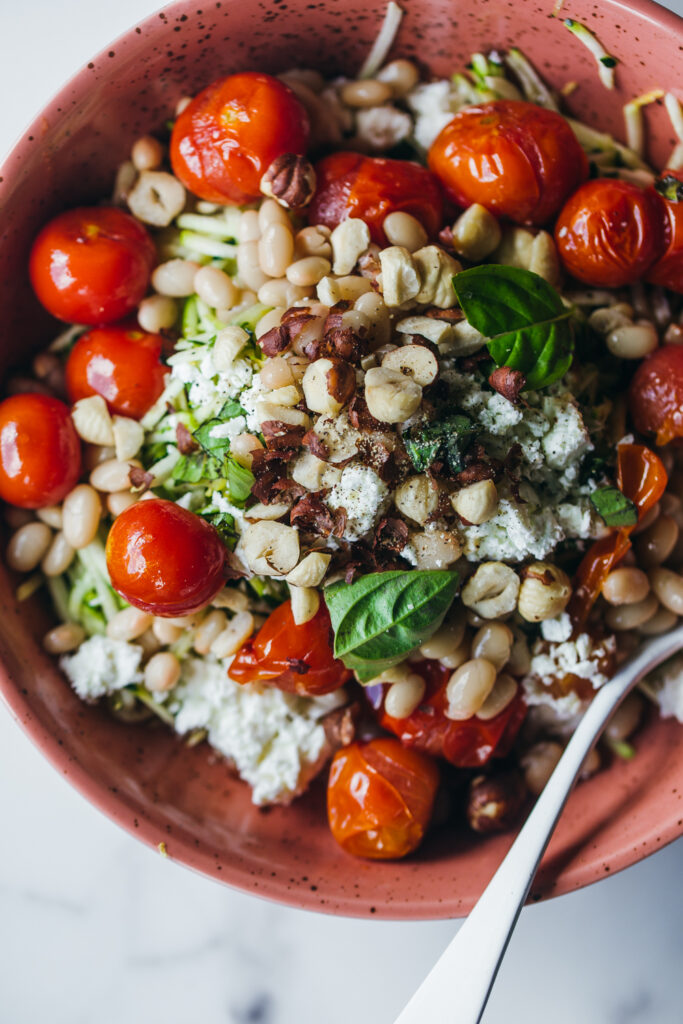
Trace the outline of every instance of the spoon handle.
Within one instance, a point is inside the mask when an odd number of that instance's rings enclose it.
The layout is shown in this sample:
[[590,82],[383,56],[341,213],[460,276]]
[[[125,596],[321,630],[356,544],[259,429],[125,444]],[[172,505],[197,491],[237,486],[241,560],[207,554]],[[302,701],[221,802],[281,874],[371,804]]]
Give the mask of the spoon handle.
[[425,980],[397,1019],[394,1024],[424,1024],[432,1019],[449,1024],[476,1024],[480,1021],[504,953],[546,847],[585,759],[617,705],[645,674],[683,646],[683,626],[670,633],[647,642],[594,697],[521,831],[473,910]]

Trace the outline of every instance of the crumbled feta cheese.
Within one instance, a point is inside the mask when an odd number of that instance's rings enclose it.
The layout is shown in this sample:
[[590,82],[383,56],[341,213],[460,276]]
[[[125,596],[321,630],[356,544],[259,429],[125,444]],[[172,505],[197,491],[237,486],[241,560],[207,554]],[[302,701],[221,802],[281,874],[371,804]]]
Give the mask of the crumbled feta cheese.
[[409,114],[389,105],[358,110],[356,117],[356,132],[358,137],[372,149],[378,151],[384,151],[391,148],[410,136],[413,126],[413,121]]
[[578,464],[585,454],[593,448],[589,434],[583,422],[582,416],[572,397],[568,393],[560,396],[545,396],[542,401],[542,411],[550,426],[542,440],[542,446],[548,465],[557,470],[566,470],[568,466]]
[[237,436],[246,431],[247,423],[245,416],[237,416],[218,424],[211,429],[209,437],[217,439],[228,439],[231,441]]
[[529,503],[519,504],[504,496],[499,502],[496,514],[482,525],[461,526],[460,531],[463,541],[463,553],[469,561],[521,561],[529,557],[544,559],[565,536],[562,528],[553,514],[552,509]]
[[245,509],[233,505],[225,495],[219,491],[213,491],[211,494],[211,502],[220,512],[232,515],[235,521],[235,527],[238,533],[242,533],[245,523]]
[[326,499],[328,506],[333,509],[345,508],[347,519],[343,540],[351,541],[358,540],[371,530],[387,507],[390,499],[390,490],[371,468],[360,465],[349,465],[343,469],[340,480],[334,485]]
[[249,387],[242,391],[239,397],[240,404],[244,410],[246,415],[246,426],[250,432],[260,432],[260,416],[258,408],[259,404],[269,392],[261,380],[260,375],[256,374],[253,378]]
[[666,662],[647,678],[648,683],[652,685],[660,710],[662,717],[674,717],[683,724],[683,655],[678,655]]
[[408,105],[415,117],[414,138],[423,149],[428,150],[439,133],[450,121],[461,105],[459,98],[447,79],[435,82],[416,86],[406,97]]
[[534,646],[529,672],[522,682],[527,705],[551,705],[560,718],[565,718],[576,714],[585,708],[585,704],[577,694],[571,691],[563,695],[555,695],[550,688],[552,683],[571,675],[590,682],[592,689],[596,690],[606,682],[608,678],[603,671],[604,662],[612,658],[616,649],[615,637],[608,637],[597,643],[589,634],[582,633],[574,639],[548,643],[539,642]]
[[571,618],[567,612],[563,612],[555,618],[542,621],[540,625],[541,630],[541,634],[544,640],[555,642],[563,642],[568,640],[571,636],[573,629]]
[[99,635],[94,635],[82,643],[74,654],[63,656],[60,660],[60,665],[79,697],[85,700],[94,700],[129,685],[141,682],[142,676],[140,665],[143,650],[140,646]]
[[227,399],[235,397],[251,383],[254,368],[248,359],[240,358],[234,360],[228,373],[219,373],[213,361],[213,345],[195,345],[176,352],[168,361],[172,366],[171,377],[181,382],[186,388],[190,405],[202,410],[207,406],[214,414]]
[[228,677],[225,666],[210,659],[187,658],[183,663],[181,680],[173,692],[169,708],[175,717],[175,729],[180,735],[199,728],[207,729],[209,743],[233,763],[242,778],[252,786],[254,804],[286,803],[297,794],[306,772],[320,756],[326,740],[321,718],[344,702],[343,691],[337,691],[322,698],[309,699],[285,693],[276,688],[237,684]]

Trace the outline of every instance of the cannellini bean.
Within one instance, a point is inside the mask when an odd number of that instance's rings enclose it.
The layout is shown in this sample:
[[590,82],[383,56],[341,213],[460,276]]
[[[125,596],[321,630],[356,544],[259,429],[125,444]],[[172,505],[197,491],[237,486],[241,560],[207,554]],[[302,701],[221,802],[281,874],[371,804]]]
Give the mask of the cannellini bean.
[[611,572],[606,578],[602,588],[602,596],[612,605],[633,604],[644,600],[650,590],[650,585],[647,575],[640,569],[628,567],[620,567]]
[[602,763],[598,749],[595,746],[586,756],[582,764],[579,777],[583,782],[594,775],[600,770]]
[[491,622],[482,626],[472,639],[471,656],[475,658],[484,658],[492,663],[499,672],[507,662],[511,653],[514,637],[511,629],[503,623]]
[[320,605],[320,594],[318,590],[308,587],[293,586],[290,584],[289,588],[290,592],[292,615],[296,625],[301,625],[313,619],[317,613]]
[[235,654],[254,632],[254,617],[249,611],[240,610],[229,622],[224,630],[216,637],[211,646],[211,654],[220,659],[225,658]]
[[138,421],[128,417],[114,416],[112,422],[116,459],[121,463],[126,463],[128,459],[132,461],[142,446],[144,439],[144,429]]
[[177,657],[172,652],[160,652],[154,654],[147,663],[144,673],[145,684],[148,690],[153,693],[161,693],[166,692],[174,687],[180,678],[181,672],[181,666]]
[[233,587],[225,587],[216,595],[212,601],[214,607],[227,609],[234,612],[246,611],[249,607],[250,603],[249,597],[244,592]]
[[43,638],[43,647],[47,653],[55,655],[65,653],[76,649],[86,638],[85,630],[79,625],[75,623],[63,623],[48,631]]
[[183,209],[186,201],[185,189],[181,182],[170,173],[154,170],[146,170],[141,172],[137,180],[127,195],[127,202],[130,210],[136,218],[147,224],[157,227],[167,227]]
[[604,734],[607,740],[613,743],[622,742],[629,738],[636,729],[640,721],[644,707],[642,698],[636,693],[630,693],[618,707],[607,724]]
[[271,198],[266,198],[262,202],[258,212],[258,220],[261,234],[264,234],[267,228],[274,224],[279,224],[284,226],[291,227],[291,222],[287,213],[280,204]]
[[[454,659],[459,659],[466,629],[464,615],[455,615],[448,620],[426,641],[420,646],[419,651],[422,656],[428,659],[435,659],[443,662],[447,667],[455,669],[467,659],[468,654],[455,664],[449,663]],[[469,652],[469,643],[466,648]]]
[[168,645],[175,643],[182,635],[184,631],[184,627],[173,624],[169,619],[158,617],[154,619],[151,627],[154,634],[161,644]]
[[94,540],[98,530],[101,514],[101,503],[98,493],[93,487],[86,484],[80,484],[67,495],[63,504],[63,532],[66,539],[73,548],[78,549],[85,547]]
[[642,359],[658,347],[658,338],[655,326],[647,321],[640,320],[635,324],[617,327],[608,334],[606,340],[607,346],[611,353],[619,358],[630,359]]
[[453,226],[453,247],[457,253],[472,262],[480,262],[493,252],[499,245],[501,241],[501,230],[497,220],[484,206],[476,203],[468,207],[460,216]]
[[287,280],[294,285],[303,286],[314,286],[331,271],[331,265],[329,260],[321,257],[312,256],[303,258],[289,265],[286,271]]
[[178,316],[178,311],[176,303],[171,297],[157,294],[144,298],[139,305],[137,313],[138,323],[142,329],[151,333],[157,333],[164,329],[169,329],[174,326]]
[[659,635],[672,629],[678,623],[678,616],[665,607],[660,607],[652,618],[638,627],[638,632],[643,635],[648,636],[652,636]]
[[218,267],[208,265],[200,267],[196,272],[194,279],[194,289],[201,300],[211,307],[215,308],[228,309],[236,305],[238,298],[238,291],[231,278]]
[[446,687],[446,696],[448,700],[448,705],[444,712],[447,717],[454,720],[465,720],[474,716],[484,704],[494,686],[496,679],[496,670],[494,665],[485,659],[477,658],[466,662],[458,668],[452,674]]
[[680,529],[675,519],[667,515],[660,515],[652,525],[643,533],[639,536],[635,543],[635,551],[639,564],[647,569],[660,565],[670,557],[679,539]]
[[195,632],[194,641],[193,645],[196,652],[201,655],[208,654],[213,643],[226,627],[228,622],[226,614],[221,610],[213,610],[208,613],[197,628]]
[[120,491],[107,494],[106,501],[107,508],[110,514],[115,518],[137,501],[139,500],[139,495],[135,494],[129,490],[122,490]]
[[411,253],[426,245],[428,240],[427,233],[422,225],[416,218],[409,214],[401,211],[396,211],[389,214],[384,220],[382,226],[385,234],[391,245],[403,246]]
[[392,683],[387,690],[384,702],[384,710],[391,718],[402,719],[407,718],[419,705],[425,693],[426,685],[422,677],[415,673],[410,675],[406,678]]
[[662,567],[658,567],[651,570],[649,575],[651,587],[661,604],[676,615],[683,615],[683,576],[671,570]]
[[240,242],[237,248],[237,259],[238,275],[242,285],[255,291],[259,290],[268,279],[267,275],[261,270],[259,258],[259,245],[257,241]]
[[469,524],[478,525],[483,524],[493,517],[498,507],[498,495],[495,483],[491,480],[482,480],[456,491],[451,497],[451,504],[458,515]]
[[149,135],[145,135],[137,139],[132,148],[131,153],[131,160],[136,170],[140,172],[156,169],[163,163],[164,151],[162,144],[155,138]]
[[526,786],[533,795],[538,796],[543,790],[558,763],[563,752],[561,745],[554,741],[544,741],[536,744],[524,753],[520,760]]
[[75,549],[69,542],[62,531],[56,533],[47,552],[42,560],[41,567],[46,576],[51,577],[58,576],[65,572],[73,560],[75,553]]
[[21,572],[28,572],[34,569],[41,561],[51,545],[53,533],[49,526],[42,522],[33,521],[21,526],[12,536],[8,545],[6,556],[7,563],[11,569]]
[[395,98],[399,98],[408,94],[419,81],[419,72],[416,66],[411,61],[404,59],[397,59],[384,65],[376,75],[376,80],[389,85]]
[[498,676],[493,688],[484,703],[476,713],[476,717],[481,720],[487,721],[497,716],[512,702],[518,692],[518,683],[509,675],[505,673]]
[[240,216],[238,234],[240,243],[258,241],[261,231],[259,220],[259,213],[255,210],[248,210],[243,212]]
[[112,639],[128,642],[136,639],[149,629],[153,622],[153,615],[132,606],[119,611],[107,622],[106,633]]
[[289,223],[272,223],[267,225],[259,241],[259,259],[261,268],[265,274],[272,278],[282,278],[293,260],[294,252],[294,239],[291,227]]
[[340,94],[343,103],[350,107],[365,108],[379,106],[392,98],[393,92],[391,84],[373,79],[361,79],[346,83],[342,86]]
[[531,657],[528,645],[526,641],[523,637],[518,637],[514,641],[506,667],[514,676],[523,676],[529,673],[531,665]]
[[122,462],[115,458],[101,463],[90,473],[90,485],[99,491],[109,493],[119,492],[130,488],[130,470],[133,465],[140,467],[141,465],[136,459],[129,462]]
[[62,529],[62,508],[58,505],[53,506],[49,506],[36,510],[36,514],[39,519],[53,529],[58,530]]
[[534,238],[531,246],[528,269],[542,277],[549,283],[555,287],[559,284],[561,275],[560,263],[559,258],[553,237],[546,231],[540,231]]
[[158,265],[153,272],[151,280],[152,285],[159,294],[172,297],[186,297],[194,294],[194,281],[196,273],[200,269],[200,265],[194,261],[182,259],[172,259]]
[[[650,592],[643,600],[635,603],[609,607],[606,612],[604,618],[609,628],[616,631],[626,631],[635,629],[653,617],[659,608],[659,602],[655,593]],[[682,594],[682,609],[683,607],[683,592]]]

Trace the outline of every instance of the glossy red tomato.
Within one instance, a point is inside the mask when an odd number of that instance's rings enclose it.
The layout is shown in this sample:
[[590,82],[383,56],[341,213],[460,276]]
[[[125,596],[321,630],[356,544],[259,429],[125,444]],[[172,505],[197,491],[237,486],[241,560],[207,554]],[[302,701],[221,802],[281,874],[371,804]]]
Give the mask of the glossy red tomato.
[[572,276],[589,285],[615,287],[631,284],[643,277],[663,249],[663,231],[660,201],[655,192],[645,190],[629,182],[613,179],[595,179],[584,184],[568,201],[560,213],[555,230],[555,239],[563,264]]
[[405,161],[366,156],[351,152],[339,152],[325,158],[316,166],[317,190],[308,209],[308,224],[322,224],[334,229],[345,218],[361,218],[368,224],[373,242],[386,246],[388,242],[382,228],[383,221],[389,213],[400,211],[413,215],[423,226],[430,237],[434,237],[442,224],[442,199],[439,184],[433,175],[420,165]]
[[112,326],[92,329],[79,338],[69,354],[66,366],[66,381],[69,397],[72,402],[97,394],[103,397],[112,413],[136,419],[140,419],[161,395],[167,370],[161,361],[162,339],[159,335],[149,334],[135,327]]
[[243,645],[231,664],[228,673],[230,677],[240,683],[266,682],[286,692],[309,696],[325,694],[337,689],[349,680],[351,673],[333,654],[333,636],[329,614],[323,600],[313,619],[302,625],[295,625],[291,609],[291,602],[287,601],[274,610],[254,638]]
[[203,519],[170,501],[158,499],[141,500],[128,508],[115,519],[108,536],[106,548],[107,565],[112,585],[130,604],[158,616],[173,617],[188,614],[205,607],[221,588],[224,581],[225,548],[216,530]]
[[73,424],[68,407],[58,399],[34,392],[14,395],[0,403],[0,497],[11,504],[26,508],[39,508],[59,503],[75,485],[80,475],[81,465],[81,452],[80,441]]
[[445,126],[429,150],[428,163],[455,202],[465,207],[477,202],[495,214],[521,224],[544,225],[555,215],[570,194],[588,177],[588,164],[585,154],[565,119],[555,112],[521,101],[502,100],[462,110]]
[[642,361],[632,379],[629,391],[629,407],[636,429],[643,434],[656,434],[656,444],[663,445],[674,439],[683,437],[683,345],[669,344],[658,348]]
[[493,755],[502,756],[507,753],[526,714],[526,706],[520,694],[495,717],[487,721],[474,718],[456,722],[445,715],[447,704],[446,687],[452,671],[435,660],[425,660],[410,667],[424,678],[427,685],[424,698],[416,710],[407,718],[397,719],[386,714],[382,701],[378,716],[381,726],[399,737],[405,746],[437,756],[442,756],[458,767],[478,767],[488,762]]
[[406,749],[397,739],[379,738],[364,744],[354,743],[337,751],[330,769],[327,797],[329,823],[334,838],[346,852],[356,856],[374,859],[397,859],[411,853],[420,843],[429,824],[439,780],[438,768],[432,759],[416,751]]
[[[671,192],[678,198],[674,199],[668,198],[661,193],[657,194],[664,212],[664,252],[657,260],[648,273],[647,280],[651,283],[665,287],[683,294],[683,170],[665,170],[659,178],[663,181],[668,180]],[[675,182],[681,183],[677,188]]]
[[173,171],[186,187],[196,195],[213,203],[244,204],[260,197],[260,179],[273,161],[284,153],[305,154],[309,136],[309,125],[307,113],[290,88],[275,78],[258,72],[241,72],[216,81],[200,92],[177,118],[171,136],[170,154]]
[[130,215],[114,207],[75,208],[56,217],[43,228],[34,242],[30,256],[29,269],[32,285],[39,300],[50,313],[61,320],[88,325],[109,323],[122,318],[134,310],[145,294],[156,257],[154,243],[144,227]]

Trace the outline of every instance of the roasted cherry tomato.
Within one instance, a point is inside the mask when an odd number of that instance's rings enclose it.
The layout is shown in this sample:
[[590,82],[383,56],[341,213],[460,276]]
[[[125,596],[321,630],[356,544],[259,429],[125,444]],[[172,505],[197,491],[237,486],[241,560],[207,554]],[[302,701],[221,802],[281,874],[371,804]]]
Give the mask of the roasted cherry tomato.
[[439,778],[438,768],[432,759],[416,751],[406,749],[397,739],[379,738],[363,744],[354,743],[339,750],[332,761],[327,792],[328,818],[333,837],[346,852],[356,856],[374,859],[395,859],[403,857],[415,850],[420,843],[430,822]]
[[683,170],[665,170],[659,178],[662,190],[657,193],[664,215],[664,251],[648,272],[647,279],[650,283],[662,286],[683,294]]
[[[595,542],[586,553],[579,565],[573,581],[573,594],[567,609],[577,630],[584,625],[608,575],[621,560],[631,547],[630,536],[634,526],[620,528]],[[650,449],[643,445],[621,444],[617,450],[617,484],[620,489],[637,507],[639,521],[659,500],[667,487],[668,477],[661,459]]]
[[636,429],[643,434],[655,433],[657,445],[664,445],[674,439],[683,437],[683,345],[669,344],[657,349],[642,361],[633,377],[629,392],[629,407]]
[[323,600],[314,618],[301,625],[295,624],[289,600],[276,608],[253,639],[248,641],[238,652],[231,664],[228,673],[231,678],[240,683],[266,682],[284,691],[307,696],[321,695],[337,689],[349,680],[351,673],[333,654],[333,636],[329,614]]
[[521,101],[502,100],[462,110],[445,126],[429,150],[428,163],[455,202],[466,207],[478,202],[495,214],[521,224],[544,225],[555,215],[570,194],[588,177],[588,164],[585,154],[565,119],[555,112]]
[[216,81],[200,92],[177,118],[171,136],[170,155],[173,171],[186,187],[196,195],[211,202],[237,205],[250,202],[260,197],[260,180],[272,162],[284,153],[305,154],[309,136],[308,115],[290,87],[269,75],[255,72],[241,72]]
[[130,604],[158,616],[173,617],[189,614],[206,606],[221,588],[224,581],[225,548],[216,530],[206,521],[171,501],[152,499],[138,502],[128,508],[115,519],[108,536],[106,548],[107,565],[112,585]]
[[66,381],[69,397],[72,402],[97,394],[103,397],[112,413],[140,420],[163,392],[166,368],[161,361],[162,339],[159,335],[149,334],[135,327],[112,326],[92,329],[79,338],[69,354],[66,366]]
[[595,179],[584,184],[568,201],[560,213],[555,230],[555,239],[563,264],[572,276],[585,283],[596,286],[617,287],[634,283],[645,275],[664,248],[661,202],[654,191],[645,190],[629,182],[613,179]]
[[325,158],[316,166],[317,190],[308,209],[309,224],[323,224],[332,229],[347,218],[361,218],[368,224],[373,243],[386,246],[388,242],[382,228],[383,221],[390,213],[400,211],[411,214],[421,223],[430,237],[435,236],[441,226],[442,214],[442,199],[439,185],[435,177],[427,170],[419,165],[407,161],[365,156],[351,152],[339,152]]
[[59,503],[75,485],[80,475],[81,465],[80,441],[73,424],[68,407],[58,399],[36,393],[25,393],[13,396],[0,403],[0,497],[11,504],[26,508],[39,508]]
[[381,726],[399,737],[405,746],[437,756],[442,756],[458,767],[478,767],[487,763],[493,755],[502,756],[507,753],[526,714],[526,707],[520,694],[494,718],[486,721],[474,717],[467,720],[454,721],[445,715],[447,704],[446,687],[453,672],[434,659],[411,664],[412,669],[423,677],[427,684],[424,698],[416,710],[405,719],[392,718],[384,710],[383,694],[378,716]]
[[108,323],[121,319],[134,310],[145,294],[156,257],[154,243],[144,227],[130,215],[114,207],[75,208],[56,217],[43,228],[34,242],[30,256],[29,269],[32,285],[39,300],[50,313],[61,320],[90,325]]

